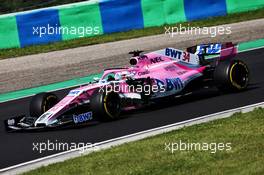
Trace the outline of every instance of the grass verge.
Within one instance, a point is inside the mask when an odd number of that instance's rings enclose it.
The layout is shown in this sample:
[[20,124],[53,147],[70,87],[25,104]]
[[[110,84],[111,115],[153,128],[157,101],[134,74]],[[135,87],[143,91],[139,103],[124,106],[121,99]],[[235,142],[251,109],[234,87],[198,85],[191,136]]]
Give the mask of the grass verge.
[[[263,164],[264,160],[264,139],[263,135],[264,131],[264,109],[259,108],[249,113],[244,114],[238,113],[229,118],[218,120],[203,124],[196,125],[153,137],[115,147],[110,149],[92,153],[88,155],[66,161],[62,163],[58,163],[25,173],[25,175],[39,175],[44,174],[53,175],[64,174],[62,175],[79,174],[114,174],[118,175],[131,174],[183,174],[189,175],[190,174],[237,174],[241,175],[256,174],[264,174],[264,168]],[[172,153],[165,149],[165,143],[180,143],[180,141],[187,143],[225,143],[231,143],[231,150],[219,150],[214,153],[211,151],[200,151],[196,150],[182,151],[176,151]]]
[[[1,49],[0,52],[0,59],[2,59],[21,56],[47,52],[66,49],[73,48],[90,45],[103,43],[116,41],[147,36],[161,34],[165,32],[164,27],[174,26],[179,26],[180,22],[176,24],[168,25],[157,27],[153,27],[137,30],[132,30],[132,31],[109,34],[93,37],[80,38],[78,39],[64,41],[43,45],[32,46],[23,48]],[[226,24],[256,19],[263,18],[264,16],[264,8],[258,10],[247,12],[232,14],[226,16],[211,18],[203,20],[188,22],[180,23],[184,26],[188,27],[188,25],[192,27],[198,27],[213,26],[222,24]]]

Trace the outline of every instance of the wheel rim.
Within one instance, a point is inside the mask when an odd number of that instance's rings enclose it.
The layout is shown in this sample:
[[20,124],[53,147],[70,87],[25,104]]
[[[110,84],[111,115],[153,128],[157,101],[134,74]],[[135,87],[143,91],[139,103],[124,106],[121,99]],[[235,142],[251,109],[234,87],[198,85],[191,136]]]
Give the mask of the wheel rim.
[[241,62],[237,62],[231,66],[230,73],[230,78],[232,85],[238,89],[242,89],[246,88],[248,84],[249,76],[248,76],[249,74],[247,66]]
[[120,103],[120,99],[118,94],[110,92],[111,93],[106,94],[104,100],[104,107],[106,112],[111,118],[115,118],[119,115],[121,107]]
[[43,113],[47,111],[54,106],[57,102],[58,101],[56,96],[52,95],[50,96],[49,96],[45,99],[43,107]]

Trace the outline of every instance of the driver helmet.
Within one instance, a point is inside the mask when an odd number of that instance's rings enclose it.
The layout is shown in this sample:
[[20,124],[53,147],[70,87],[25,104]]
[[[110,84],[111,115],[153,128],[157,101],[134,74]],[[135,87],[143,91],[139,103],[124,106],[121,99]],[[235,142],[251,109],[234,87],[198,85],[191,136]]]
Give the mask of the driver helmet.
[[129,72],[127,71],[121,71],[123,72],[119,72],[115,74],[115,80],[123,80],[127,79],[127,77],[129,74]]

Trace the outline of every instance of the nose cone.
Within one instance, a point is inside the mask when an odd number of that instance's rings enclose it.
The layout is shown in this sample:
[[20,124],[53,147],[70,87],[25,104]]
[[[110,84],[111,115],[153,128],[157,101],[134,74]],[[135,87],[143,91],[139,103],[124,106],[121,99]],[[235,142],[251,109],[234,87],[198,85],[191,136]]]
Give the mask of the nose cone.
[[51,123],[53,123],[51,122],[54,120],[49,117],[53,115],[52,114],[51,112],[47,112],[43,114],[36,120],[34,125],[37,126],[46,126],[50,124]]

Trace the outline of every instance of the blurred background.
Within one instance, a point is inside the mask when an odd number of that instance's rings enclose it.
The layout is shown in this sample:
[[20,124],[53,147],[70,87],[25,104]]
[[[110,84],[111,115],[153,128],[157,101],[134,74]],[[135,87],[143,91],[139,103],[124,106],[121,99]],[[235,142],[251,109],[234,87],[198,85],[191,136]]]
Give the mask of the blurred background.
[[35,9],[41,8],[48,7],[65,4],[84,1],[86,0],[32,0],[34,1],[28,0],[0,0],[0,14],[4,14],[16,12]]

